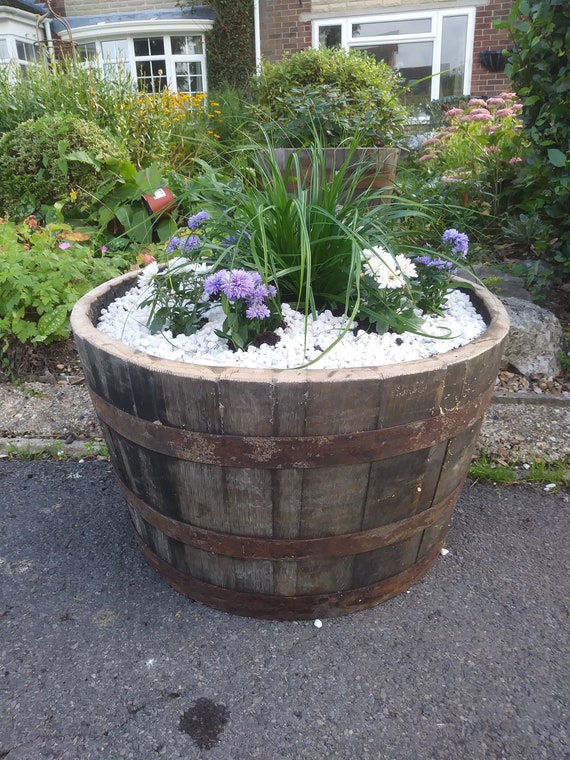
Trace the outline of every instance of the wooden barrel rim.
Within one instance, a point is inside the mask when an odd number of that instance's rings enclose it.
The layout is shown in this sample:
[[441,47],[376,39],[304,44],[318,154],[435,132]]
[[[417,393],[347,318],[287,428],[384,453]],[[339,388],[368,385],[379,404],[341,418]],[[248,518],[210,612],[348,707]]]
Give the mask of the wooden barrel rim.
[[304,469],[368,463],[431,447],[458,434],[481,420],[494,390],[493,387],[471,402],[433,417],[397,426],[350,433],[296,436],[248,436],[202,433],[164,425],[160,422],[146,420],[119,409],[90,390],[92,402],[100,419],[123,438],[152,451],[195,463],[231,467],[269,469]]
[[138,546],[148,562],[173,588],[197,601],[224,611],[240,615],[271,619],[294,620],[341,615],[369,608],[401,593],[425,574],[436,561],[445,540],[438,541],[434,547],[417,562],[398,574],[368,586],[335,592],[292,596],[281,596],[259,593],[249,593],[216,586],[188,576],[167,563],[152,551],[135,531],[135,536]]
[[218,381],[227,380],[236,383],[258,383],[263,386],[273,383],[286,383],[301,384],[313,381],[332,384],[358,380],[385,380],[402,376],[408,377],[465,362],[503,340],[508,332],[509,320],[505,309],[499,300],[485,288],[476,284],[468,288],[483,305],[488,326],[482,335],[464,346],[430,357],[407,362],[365,367],[329,369],[272,369],[213,366],[157,358],[127,345],[121,341],[101,332],[96,326],[101,310],[101,302],[114,300],[113,294],[123,293],[135,284],[138,272],[131,272],[108,281],[87,293],[75,304],[70,317],[71,326],[76,339],[85,340],[95,348],[122,361],[135,364],[148,371],[184,378]]
[[304,539],[251,536],[223,533],[202,528],[173,519],[159,512],[135,494],[119,479],[119,487],[126,501],[144,520],[166,535],[193,548],[235,558],[278,561],[339,558],[371,551],[401,542],[436,524],[448,511],[452,511],[461,491],[463,484],[454,489],[446,498],[427,509],[402,520],[355,533],[335,535]]

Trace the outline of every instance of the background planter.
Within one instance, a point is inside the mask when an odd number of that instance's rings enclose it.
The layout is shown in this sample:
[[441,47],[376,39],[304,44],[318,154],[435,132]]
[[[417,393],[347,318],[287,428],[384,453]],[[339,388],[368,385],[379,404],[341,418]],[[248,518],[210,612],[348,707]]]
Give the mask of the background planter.
[[[399,154],[399,150],[395,148],[385,148],[367,147],[354,150],[347,148],[322,148],[325,161],[325,173],[329,180],[350,155],[349,169],[347,173],[347,177],[356,172],[360,173],[356,189],[356,196],[367,193],[382,191],[382,199],[389,200],[395,180]],[[309,185],[313,167],[310,151],[290,148],[276,148],[274,151],[275,161],[284,175],[289,159],[293,153],[298,153],[303,185]],[[290,183],[292,190],[296,183]],[[294,172],[294,164],[290,172]]]
[[85,295],[74,307],[71,324],[94,405],[102,425],[119,485],[129,507],[137,540],[146,558],[172,586],[200,602],[235,613],[267,618],[298,619],[338,615],[370,607],[406,589],[433,565],[445,540],[455,503],[464,483],[484,413],[491,397],[508,328],[507,316],[499,301],[484,289],[476,288],[474,297],[489,326],[484,335],[467,346],[430,359],[382,367],[345,370],[253,370],[199,366],[153,358],[99,332],[94,326],[102,309],[134,284],[135,272],[107,283]]

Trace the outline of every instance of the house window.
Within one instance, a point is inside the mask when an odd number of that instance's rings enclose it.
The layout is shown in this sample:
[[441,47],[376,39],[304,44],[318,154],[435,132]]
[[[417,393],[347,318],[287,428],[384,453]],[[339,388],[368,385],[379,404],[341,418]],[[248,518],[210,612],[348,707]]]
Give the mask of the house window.
[[12,61],[16,61],[20,66],[24,72],[31,63],[36,62],[40,57],[38,49],[36,45],[28,41],[19,39],[12,37],[0,38],[0,64],[6,64]]
[[469,94],[470,85],[475,16],[475,8],[453,9],[402,14],[390,14],[314,22],[313,37],[315,46],[320,47],[342,46],[366,51],[375,58],[386,62],[395,69],[412,85],[409,99],[413,102],[420,103],[445,96]]
[[150,93],[166,89],[193,94],[206,91],[205,70],[205,51],[203,35],[192,35],[160,36],[107,39],[96,42],[83,43],[80,47],[80,54],[84,60],[93,60],[93,46],[96,46],[97,59],[112,78],[118,66],[127,67],[136,83],[139,91]]

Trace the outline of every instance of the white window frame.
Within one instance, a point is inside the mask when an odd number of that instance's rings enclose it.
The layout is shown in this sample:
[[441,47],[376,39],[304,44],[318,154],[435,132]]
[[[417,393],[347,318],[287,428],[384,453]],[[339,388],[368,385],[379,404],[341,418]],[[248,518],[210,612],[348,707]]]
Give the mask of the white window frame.
[[[430,96],[432,100],[440,98],[440,70],[443,20],[447,17],[465,16],[467,20],[465,60],[463,79],[462,94],[469,95],[472,72],[475,19],[475,7],[457,6],[438,10],[428,9],[405,13],[389,13],[359,16],[314,19],[312,23],[313,48],[319,48],[319,32],[322,27],[341,26],[341,47],[355,49],[369,47],[373,45],[428,41],[433,42],[432,65],[433,76],[430,81]],[[431,18],[431,32],[410,34],[352,37],[352,28],[353,24],[365,24],[392,21],[402,21],[415,20]]]
[[[135,83],[137,82],[137,59],[135,59],[134,44],[135,39],[144,39],[163,38],[167,87],[172,91],[178,91],[176,78],[175,65],[179,61],[200,62],[202,71],[202,92],[206,93],[208,88],[207,75],[205,33],[211,29],[213,22],[206,20],[189,21],[184,18],[162,22],[137,21],[129,23],[104,23],[73,29],[73,40],[78,44],[96,43],[98,65],[124,64],[128,69]],[[202,54],[172,55],[171,37],[196,37],[202,37]],[[126,43],[127,56],[121,59],[105,58],[102,51],[102,42],[122,41]],[[89,63],[93,63],[95,59],[90,59]],[[139,59],[150,60],[141,56]]]
[[[0,8],[0,36],[6,45],[7,57],[0,58],[0,65],[7,65],[12,62],[17,64],[24,70],[31,64],[43,60],[43,54],[39,44],[36,26],[36,16],[10,7]],[[17,47],[18,42],[34,48],[35,52],[35,60],[23,59],[19,57]]]

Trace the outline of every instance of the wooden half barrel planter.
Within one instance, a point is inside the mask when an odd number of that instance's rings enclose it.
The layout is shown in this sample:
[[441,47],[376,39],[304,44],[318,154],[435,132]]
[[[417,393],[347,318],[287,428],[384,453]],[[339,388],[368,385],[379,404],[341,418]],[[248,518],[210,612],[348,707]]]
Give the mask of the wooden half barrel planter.
[[[322,167],[327,180],[331,181],[338,170],[347,162],[346,174],[347,180],[355,174],[355,196],[373,193],[371,205],[390,200],[395,180],[400,150],[396,148],[365,147],[356,149],[342,148],[324,148],[320,153],[323,163]],[[296,167],[292,160],[292,155],[297,154],[302,185],[306,187],[310,184],[313,171],[313,151],[291,148],[275,148],[272,152],[273,159],[283,175],[291,180],[288,185],[289,191],[294,191],[296,187],[295,173]]]
[[483,416],[492,395],[509,322],[501,303],[485,289],[476,287],[472,296],[489,327],[484,334],[468,345],[432,358],[387,366],[349,369],[271,370],[211,367],[153,358],[95,329],[101,310],[135,284],[136,272],[106,283],[85,295],[74,307],[71,324],[90,393],[105,436],[120,489],[128,505],[138,543],[145,557],[170,585],[197,601],[237,614],[273,619],[305,619],[340,615],[368,608],[406,590],[434,564],[445,541],[455,504],[465,480]]

